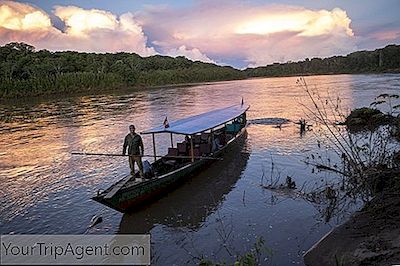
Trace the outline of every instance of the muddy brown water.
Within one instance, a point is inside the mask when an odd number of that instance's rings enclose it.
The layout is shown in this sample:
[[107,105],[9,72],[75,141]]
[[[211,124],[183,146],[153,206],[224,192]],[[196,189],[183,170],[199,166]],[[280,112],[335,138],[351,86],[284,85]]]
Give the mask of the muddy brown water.
[[[335,181],[338,177],[331,173],[316,171],[301,161],[317,149],[317,135],[310,131],[300,135],[298,126],[291,123],[305,116],[301,104],[310,104],[304,92],[297,86],[295,77],[220,82],[188,87],[171,87],[139,91],[28,100],[11,100],[0,105],[0,233],[5,234],[78,234],[85,233],[93,215],[101,215],[104,221],[87,232],[91,234],[151,233],[153,265],[196,264],[201,256],[210,260],[232,262],[232,254],[242,254],[250,249],[258,237],[264,237],[266,247],[272,251],[272,256],[263,256],[263,264],[270,262],[277,265],[303,264],[302,254],[334,226],[340,223],[355,210],[351,209],[326,223],[317,207],[299,198],[266,190],[259,185],[270,182],[272,164],[274,169],[273,177],[281,176],[281,183],[289,174],[305,191],[319,184]],[[248,135],[244,145],[187,182],[155,202],[129,214],[121,214],[89,199],[100,189],[104,189],[130,171],[126,158],[81,157],[71,156],[72,151],[119,153],[129,124],[135,124],[138,131],[162,124],[166,115],[170,121],[213,109],[240,103],[242,97],[250,105]],[[318,87],[322,94],[338,95],[346,109],[367,105],[380,93],[400,93],[400,75],[330,75],[306,77],[307,82]],[[169,136],[157,136],[157,153],[164,154],[169,143]],[[152,153],[151,137],[143,136],[146,153]],[[319,152],[324,158],[332,156],[330,151],[324,149]],[[274,125],[283,123],[280,129]]]

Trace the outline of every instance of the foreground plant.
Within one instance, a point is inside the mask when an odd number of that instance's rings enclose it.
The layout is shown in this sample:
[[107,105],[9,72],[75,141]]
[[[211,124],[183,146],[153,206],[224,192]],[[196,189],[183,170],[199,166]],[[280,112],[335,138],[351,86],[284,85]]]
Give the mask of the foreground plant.
[[[237,255],[234,263],[232,264],[235,266],[253,266],[260,265],[262,264],[261,259],[262,255],[266,253],[268,257],[272,256],[272,251],[265,246],[265,240],[261,237],[259,237],[250,250],[246,253]],[[216,263],[209,260],[203,260],[198,264],[201,266],[211,266],[230,265],[225,262],[220,263]]]
[[[305,91],[312,103],[312,107],[303,105],[307,112],[308,118],[314,121],[319,127],[317,133],[325,145],[334,151],[342,163],[342,169],[340,173],[347,177],[345,184],[347,193],[355,192],[360,193],[366,201],[379,188],[377,182],[382,182],[380,176],[386,172],[390,172],[395,170],[394,157],[397,153],[398,147],[391,135],[393,124],[383,123],[387,116],[377,110],[365,108],[361,109],[349,116],[345,113],[338,96],[334,101],[329,95],[323,98],[316,88],[310,88],[304,78],[299,78],[297,84]],[[357,132],[353,132],[343,127],[343,125],[357,119],[364,120],[368,123],[376,125],[367,128],[368,130]],[[385,101],[374,102],[374,106],[385,103],[388,103],[390,107],[388,115],[392,115],[399,105],[394,105],[393,99],[399,99],[394,95],[381,94],[377,99],[385,99]]]

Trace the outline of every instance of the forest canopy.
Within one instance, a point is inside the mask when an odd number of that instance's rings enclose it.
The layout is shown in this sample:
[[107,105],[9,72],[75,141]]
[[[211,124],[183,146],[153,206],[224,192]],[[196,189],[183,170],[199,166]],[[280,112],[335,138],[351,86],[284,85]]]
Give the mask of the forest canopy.
[[198,61],[194,62],[181,56],[175,58],[157,55],[144,58],[134,53],[107,53],[103,54],[89,53],[82,53],[70,51],[60,52],[52,52],[45,50],[36,51],[33,46],[23,43],[10,43],[0,48],[0,95],[4,97],[16,97],[30,95],[52,94],[77,92],[91,90],[108,90],[126,87],[145,86],[151,86],[172,84],[240,79],[245,77],[243,72],[228,66],[219,66]]
[[142,57],[134,53],[84,53],[71,51],[53,52],[46,50],[38,51],[30,44],[13,42],[0,47],[0,97],[20,97],[53,94],[64,94],[97,90],[111,90],[123,88],[145,87],[172,84],[203,82],[242,79],[250,77],[264,77],[321,74],[396,72],[400,72],[400,45],[390,45],[374,51],[363,51],[352,53],[346,56],[336,56],[323,59],[317,58],[307,59],[297,62],[277,63],[261,67],[239,70],[229,66],[220,66],[215,64],[189,60],[181,56],[175,58],[171,57],[158,55],[147,57]]
[[335,56],[323,59],[319,58],[306,59],[298,62],[276,63],[270,65],[254,68],[249,68],[244,71],[248,77],[263,77],[282,76],[303,75],[326,74],[352,74],[371,73],[400,72],[400,45],[389,45],[384,48],[371,51],[360,51],[348,54],[347,56]]

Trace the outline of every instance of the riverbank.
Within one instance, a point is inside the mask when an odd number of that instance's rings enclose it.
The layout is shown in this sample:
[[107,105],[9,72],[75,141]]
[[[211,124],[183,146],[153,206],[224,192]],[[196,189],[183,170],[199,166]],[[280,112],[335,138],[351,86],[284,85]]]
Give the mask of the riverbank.
[[49,95],[68,95],[76,93],[85,93],[114,91],[123,88],[130,88],[160,86],[168,86],[172,84],[189,84],[201,82],[229,81],[257,77],[284,77],[318,75],[357,74],[386,73],[400,73],[400,62],[396,59],[400,53],[400,45],[390,45],[374,51],[365,51],[352,53],[346,56],[336,56],[322,59],[318,58],[307,59],[303,61],[271,64],[254,68],[238,69],[231,66],[225,66],[197,61],[193,61],[181,56],[175,58],[161,55],[142,57],[133,53],[98,54],[94,53],[82,53],[69,51],[61,52],[52,52],[44,50],[36,51],[34,46],[23,43],[10,43],[0,47],[0,98],[19,98]]
[[0,98],[0,103],[7,101],[13,100],[20,101],[29,100],[29,101],[37,99],[38,100],[45,98],[46,99],[57,98],[67,96],[89,96],[94,94],[109,93],[120,93],[138,91],[154,89],[178,87],[191,87],[195,86],[208,85],[220,82],[229,82],[239,80],[250,80],[254,79],[275,78],[297,77],[302,76],[321,76],[344,75],[365,75],[388,74],[396,74],[400,73],[400,68],[398,71],[386,72],[379,72],[357,73],[321,73],[319,74],[305,73],[293,75],[269,76],[252,77],[232,79],[198,82],[173,83],[169,84],[161,85],[148,86],[144,85],[126,86],[115,87],[101,88],[97,88],[89,87],[83,90],[58,91],[35,93],[37,94],[16,95],[12,95],[4,96]]
[[45,91],[23,94],[25,95],[17,94],[3,95],[0,99],[0,103],[5,100],[22,99],[42,98],[43,97],[49,98],[53,97],[68,96],[83,96],[102,93],[121,93],[133,91],[139,91],[151,89],[167,88],[176,87],[190,87],[194,86],[207,85],[218,82],[226,82],[230,81],[241,80],[245,78],[235,78],[237,79],[219,80],[213,80],[201,82],[197,82],[187,83],[189,82],[181,83],[170,83],[162,85],[143,85],[121,86],[113,86],[101,88],[89,87],[82,89],[73,90],[53,91]]
[[[343,197],[353,201],[362,200],[365,204],[362,209],[354,214],[348,221],[334,229],[317,242],[304,256],[304,261],[307,266],[326,265],[391,265],[400,264],[400,153],[398,144],[400,128],[400,118],[397,114],[400,96],[398,94],[382,93],[375,97],[369,107],[355,108],[347,115],[343,124],[346,125],[348,135],[331,134],[337,141],[341,136],[344,141],[338,141],[341,148],[339,153],[342,157],[344,169],[342,186],[337,190],[344,192]],[[328,127],[326,116],[315,116]],[[307,91],[316,106],[317,111],[321,113],[317,106],[323,104],[315,101],[311,93]],[[381,105],[387,107],[387,113],[375,108]],[[336,202],[339,194],[333,193],[334,202]],[[337,209],[337,206],[333,205],[332,209]],[[365,141],[359,143],[361,138]]]
[[[324,265],[391,265],[400,263],[400,153],[397,149],[390,156],[390,161],[377,161],[378,165],[365,170],[362,182],[368,183],[367,187],[371,190],[373,197],[360,211],[356,213],[344,224],[334,229],[313,246],[304,256],[304,260],[307,266]],[[400,121],[398,117],[386,114],[376,109],[366,108],[353,109],[346,119],[346,125],[350,131],[373,131],[382,126],[389,126],[389,136],[395,140],[400,140],[398,136]],[[382,100],[397,99],[397,95],[382,94],[375,99]],[[382,151],[390,152],[381,146]]]
[[[169,120],[192,115],[215,107],[227,105],[242,98],[252,105],[248,120],[274,117],[296,120],[301,112],[298,99],[305,94],[294,83],[295,78],[257,79],[214,83],[206,86],[186,88],[157,89],[97,94],[81,97],[58,97],[36,103],[28,98],[21,104],[6,103],[0,106],[0,115],[9,114],[16,119],[9,123],[0,123],[3,128],[0,138],[2,145],[1,163],[3,167],[1,189],[4,195],[0,213],[2,233],[27,234],[80,234],[86,231],[93,216],[100,214],[104,220],[89,232],[97,234],[133,233],[151,234],[155,260],[154,265],[193,264],[192,255],[203,254],[213,261],[225,261],[231,258],[224,248],[217,254],[223,243],[216,238],[224,230],[229,233],[228,246],[235,249],[233,254],[245,254],[253,248],[257,236],[265,239],[265,247],[272,249],[271,265],[303,264],[302,249],[310,247],[331,228],[322,221],[320,211],[305,200],[289,200],[259,186],[263,168],[265,172],[265,184],[269,178],[272,163],[268,160],[273,155],[274,176],[282,169],[282,178],[292,174],[299,188],[306,182],[319,182],[326,175],[317,171],[313,172],[300,159],[306,156],[307,150],[317,148],[317,137],[309,130],[301,137],[298,126],[282,124],[282,130],[262,123],[249,125],[248,140],[237,163],[232,167],[213,167],[194,179],[155,203],[134,214],[122,215],[91,200],[99,189],[104,189],[129,171],[129,167],[124,159],[100,158],[89,157],[85,159],[71,156],[70,152],[78,150],[91,151],[118,152],[129,123],[137,124],[139,130],[161,125],[167,114]],[[391,88],[388,93],[396,93],[399,76],[361,75],[357,77],[347,75],[327,76],[312,78],[314,83],[323,89],[335,85],[335,92],[350,99],[355,106],[365,106],[370,103],[371,95],[379,95],[382,83]],[[328,174],[324,180],[337,183],[336,174]],[[151,138],[143,137],[145,149],[151,149]],[[215,188],[219,193],[209,193],[210,182],[217,182]],[[157,143],[164,145],[164,136],[156,139]],[[369,90],[364,90],[366,83],[370,84]],[[270,260],[261,262],[267,264]]]
[[304,257],[305,264],[309,266],[324,265],[391,265],[400,263],[400,193],[393,189],[385,191],[377,196],[360,211],[353,215],[351,219],[342,225],[334,229],[324,237],[307,252]]
[[87,96],[103,94],[121,93],[138,92],[148,90],[164,88],[170,88],[189,87],[207,85],[213,84],[219,82],[227,82],[225,81],[217,81],[213,82],[201,82],[187,83],[171,84],[151,86],[145,86],[119,87],[115,88],[99,89],[89,88],[83,91],[77,91],[63,92],[47,94],[28,95],[25,97],[6,97],[0,98],[0,104],[5,102],[9,103],[10,101],[14,102],[22,102],[27,101],[31,102],[34,101],[38,101],[52,99],[57,99],[61,97]]

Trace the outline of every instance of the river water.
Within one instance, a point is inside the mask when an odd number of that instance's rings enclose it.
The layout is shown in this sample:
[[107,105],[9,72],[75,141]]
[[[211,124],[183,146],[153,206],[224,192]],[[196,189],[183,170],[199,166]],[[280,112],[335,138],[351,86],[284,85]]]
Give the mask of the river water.
[[[43,99],[3,101],[0,105],[0,233],[5,234],[82,234],[151,233],[152,263],[156,265],[168,265],[197,264],[199,256],[217,262],[232,262],[232,255],[245,253],[251,249],[259,237],[263,238],[268,252],[262,253],[262,262],[280,265],[303,264],[302,255],[321,237],[351,214],[353,207],[327,221],[321,213],[321,209],[297,196],[268,190],[260,186],[276,180],[281,184],[289,175],[304,191],[339,178],[329,172],[319,172],[302,162],[318,148],[318,136],[312,130],[301,135],[297,125],[291,122],[285,123],[279,129],[275,125],[284,119],[295,121],[305,116],[304,106],[310,105],[305,93],[297,84],[294,77],[220,82],[188,87],[172,87],[137,91]],[[248,135],[244,145],[200,174],[155,202],[133,213],[122,214],[92,201],[91,197],[100,189],[104,189],[129,172],[129,165],[124,157],[78,157],[70,154],[74,151],[121,153],[124,136],[128,133],[128,124],[135,124],[138,131],[162,124],[166,115],[170,121],[213,109],[240,103],[242,97],[250,105]],[[306,77],[307,84],[318,88],[322,94],[340,98],[345,109],[368,105],[380,93],[398,93],[400,89],[400,75],[331,75]],[[169,142],[169,136],[158,136],[157,141],[157,153],[164,154]],[[103,222],[88,230],[93,215],[102,215]],[[146,153],[152,153],[151,137],[143,136]],[[328,158],[331,151],[324,149],[319,153]]]

